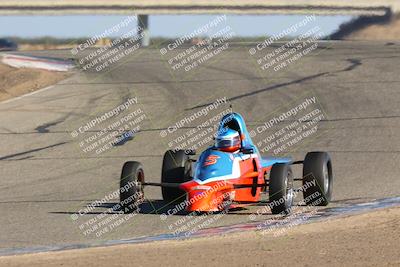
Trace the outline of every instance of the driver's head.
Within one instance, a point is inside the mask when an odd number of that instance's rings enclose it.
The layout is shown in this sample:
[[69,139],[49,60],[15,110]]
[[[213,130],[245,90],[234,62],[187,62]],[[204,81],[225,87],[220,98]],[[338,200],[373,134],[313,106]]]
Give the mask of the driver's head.
[[218,135],[215,139],[215,147],[220,150],[222,151],[229,152],[234,152],[240,149],[241,143],[239,132],[236,131],[228,128],[224,128],[224,129],[225,130],[218,134]]

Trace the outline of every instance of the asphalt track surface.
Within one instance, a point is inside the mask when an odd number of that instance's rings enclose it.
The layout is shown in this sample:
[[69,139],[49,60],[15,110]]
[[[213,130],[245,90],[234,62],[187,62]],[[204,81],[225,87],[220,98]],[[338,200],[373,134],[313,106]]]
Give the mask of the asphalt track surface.
[[[400,141],[400,94],[399,43],[339,42],[324,42],[313,52],[280,71],[262,71],[248,53],[249,46],[235,46],[213,58],[191,72],[173,71],[157,49],[141,49],[102,73],[79,71],[72,77],[49,89],[13,101],[0,104],[0,248],[23,247],[78,243],[95,243],[102,240],[130,238],[171,232],[168,226],[179,220],[181,215],[169,216],[163,221],[158,213],[165,212],[159,188],[145,188],[147,201],[142,205],[142,211],[110,232],[97,237],[93,234],[85,236],[78,227],[116,204],[116,198],[73,221],[71,215],[118,189],[121,166],[126,160],[137,160],[143,162],[147,181],[159,182],[162,158],[171,140],[197,126],[197,120],[165,138],[160,138],[160,132],[183,118],[196,112],[219,98],[226,97],[232,103],[234,110],[243,114],[251,131],[275,114],[289,109],[306,98],[315,96],[326,117],[319,125],[317,133],[284,151],[283,155],[291,155],[296,159],[302,159],[307,151],[324,150],[331,154],[334,166],[334,206],[400,195],[399,163]],[[98,155],[92,151],[85,154],[80,147],[79,142],[107,126],[110,120],[94,127],[89,133],[73,138],[70,133],[95,118],[134,97],[139,101],[131,110],[139,108],[146,114],[146,119],[140,124],[141,130],[132,140]],[[209,227],[249,222],[249,215],[261,206],[252,206],[247,209],[235,211],[213,222]],[[44,51],[31,54],[71,58],[70,51]],[[254,139],[266,137],[265,132]],[[272,217],[266,213],[262,219]]]

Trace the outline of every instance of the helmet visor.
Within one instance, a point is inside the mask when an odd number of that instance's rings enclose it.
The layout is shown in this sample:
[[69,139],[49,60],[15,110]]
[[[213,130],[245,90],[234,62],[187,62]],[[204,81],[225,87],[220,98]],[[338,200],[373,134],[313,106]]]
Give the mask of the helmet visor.
[[239,147],[240,145],[240,138],[239,136],[235,136],[228,139],[226,138],[216,138],[215,147],[221,149],[229,148],[234,147]]

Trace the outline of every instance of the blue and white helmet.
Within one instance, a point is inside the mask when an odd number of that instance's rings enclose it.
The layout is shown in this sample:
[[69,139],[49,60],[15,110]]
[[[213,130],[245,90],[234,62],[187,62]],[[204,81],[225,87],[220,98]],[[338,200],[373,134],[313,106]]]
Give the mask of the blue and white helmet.
[[239,132],[229,128],[224,128],[224,131],[219,132],[215,139],[215,147],[220,150],[227,152],[233,152],[239,150],[241,145],[241,140]]

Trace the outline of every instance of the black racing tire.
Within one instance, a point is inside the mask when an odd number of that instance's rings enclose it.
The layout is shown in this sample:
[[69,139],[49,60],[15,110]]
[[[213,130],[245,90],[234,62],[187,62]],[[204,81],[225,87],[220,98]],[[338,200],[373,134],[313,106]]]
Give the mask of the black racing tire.
[[332,164],[330,156],[327,152],[308,152],[303,163],[303,188],[306,188],[303,191],[303,196],[306,204],[309,205],[320,206],[324,206],[328,205],[331,200],[332,196],[333,179]]
[[132,161],[127,161],[123,166],[121,174],[120,183],[120,200],[121,210],[125,213],[131,213],[139,210],[139,206],[143,201],[144,196],[143,193],[144,173],[142,164],[140,162]]
[[290,165],[287,163],[277,163],[272,166],[269,181],[269,197],[270,207],[273,214],[289,214],[293,205],[294,195],[293,180],[294,182],[293,174]]
[[[174,151],[169,149],[164,155],[163,159],[161,179],[161,183],[177,183],[179,184],[191,180],[191,162],[189,157],[184,150],[180,150]],[[183,199],[186,194],[181,188],[162,187],[162,195],[164,200],[170,202],[178,202]]]

